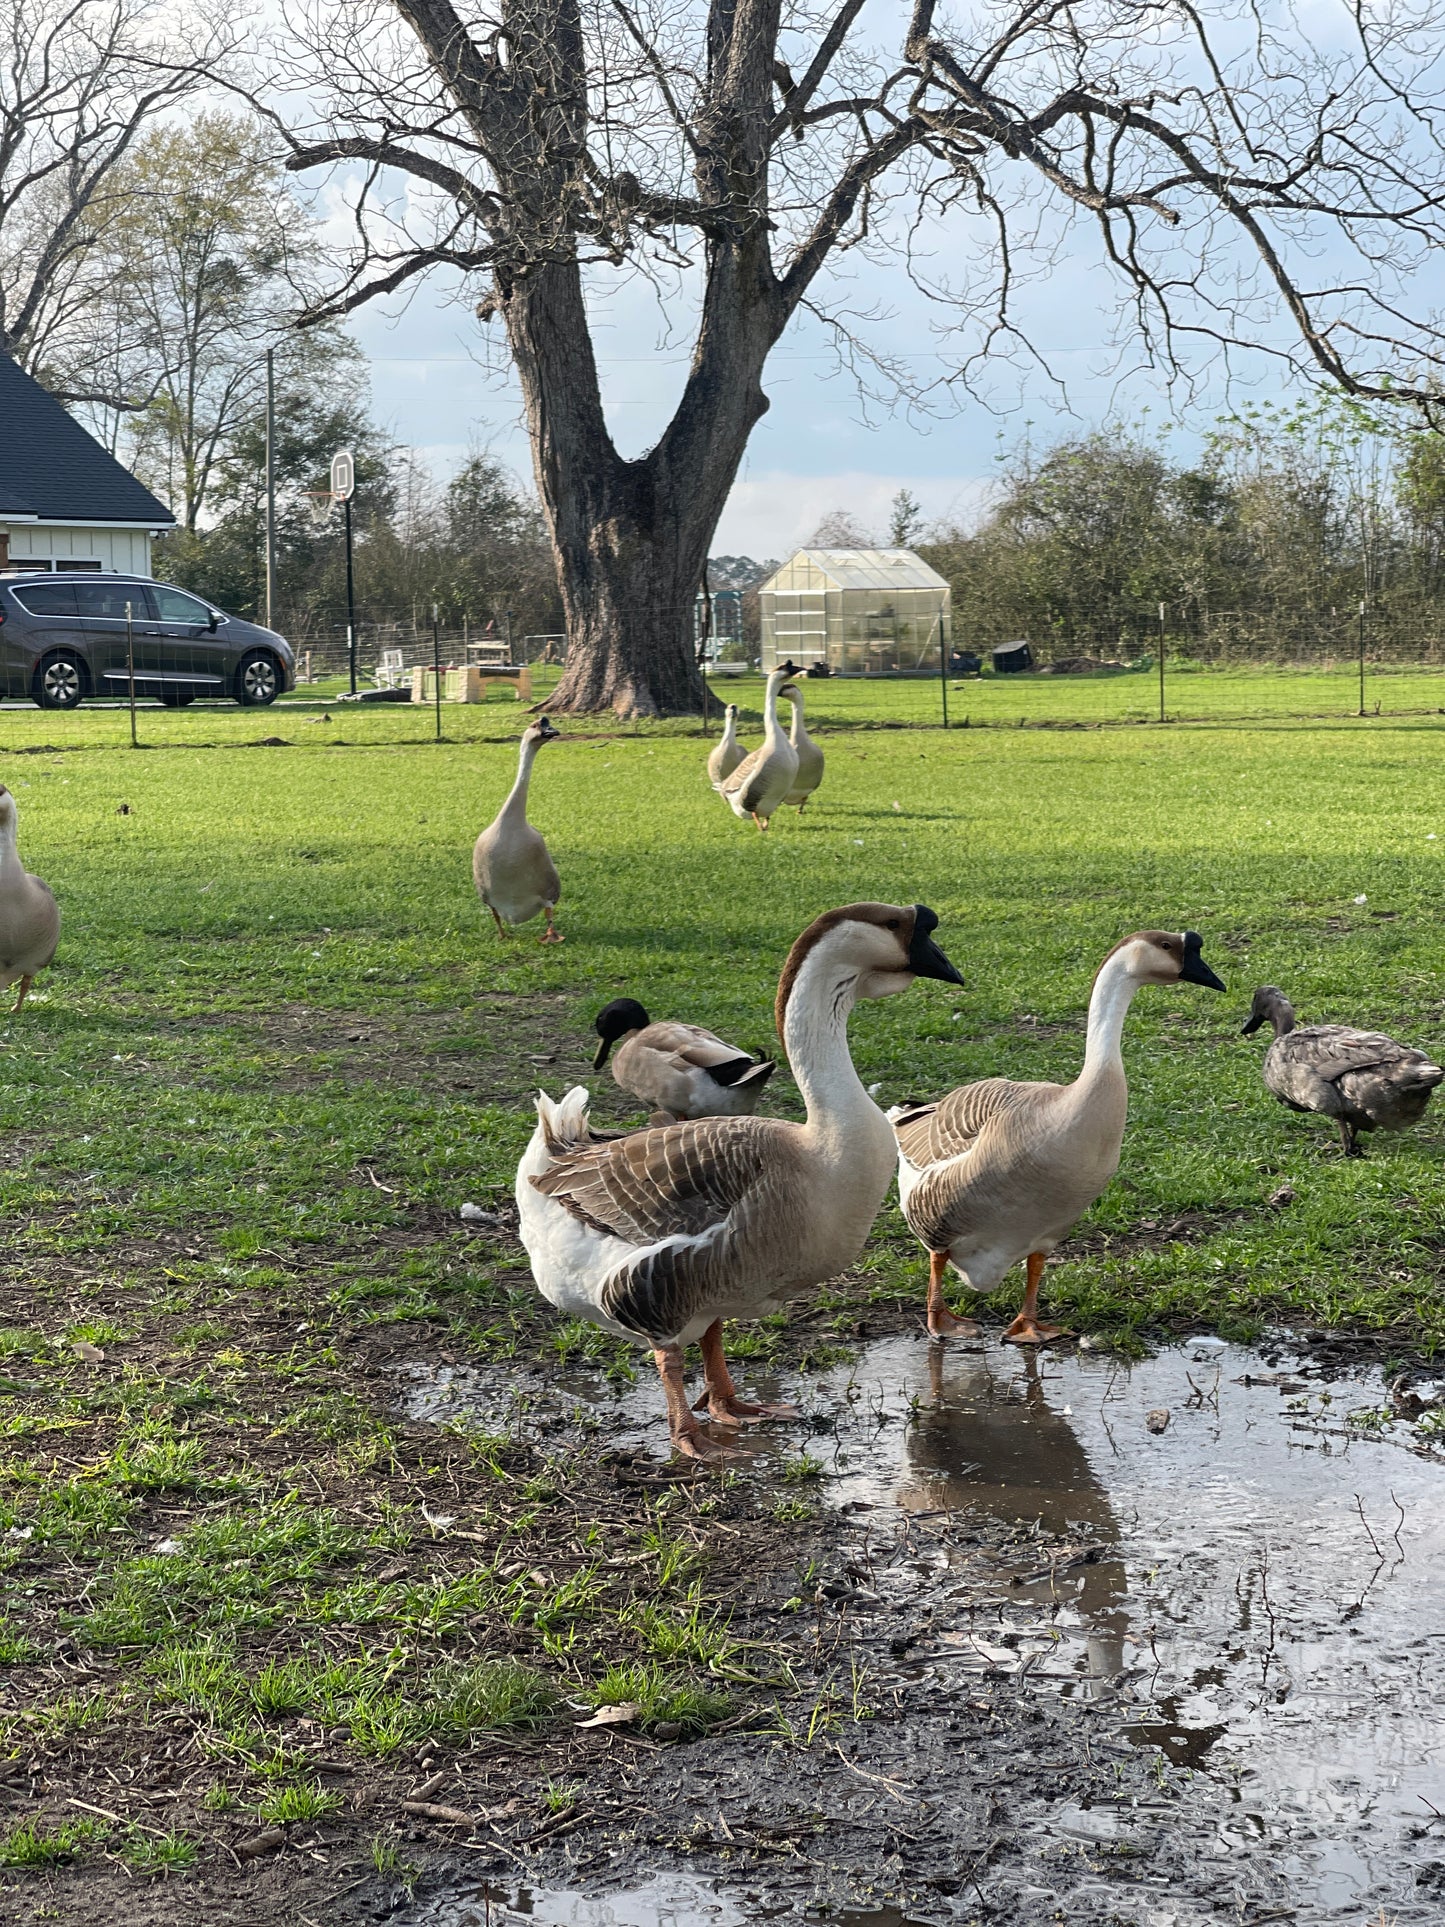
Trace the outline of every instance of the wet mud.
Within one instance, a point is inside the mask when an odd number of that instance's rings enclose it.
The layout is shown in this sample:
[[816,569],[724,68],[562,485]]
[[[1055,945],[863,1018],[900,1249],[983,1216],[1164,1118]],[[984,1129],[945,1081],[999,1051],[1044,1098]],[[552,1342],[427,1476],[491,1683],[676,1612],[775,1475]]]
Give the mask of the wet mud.
[[[1403,1398],[1373,1369],[1337,1366],[1289,1334],[1253,1350],[1199,1338],[1136,1365],[1070,1346],[1026,1356],[994,1343],[940,1348],[906,1334],[878,1340],[832,1371],[759,1383],[805,1407],[803,1423],[773,1431],[742,1475],[796,1494],[799,1453],[816,1462],[805,1600],[747,1602],[743,1620],[796,1647],[797,1701],[776,1731],[718,1733],[691,1745],[628,1748],[583,1797],[592,1815],[524,1868],[501,1857],[401,1910],[410,1927],[477,1927],[526,1919],[591,1927],[723,1927],[766,1919],[894,1926],[947,1921],[1088,1922],[1174,1927],[1224,1920],[1422,1927],[1445,1920],[1445,1434],[1431,1385]],[[665,1452],[655,1386],[616,1390],[597,1374],[498,1377],[417,1363],[399,1371],[400,1400],[414,1416],[500,1423],[518,1410],[645,1462]]]

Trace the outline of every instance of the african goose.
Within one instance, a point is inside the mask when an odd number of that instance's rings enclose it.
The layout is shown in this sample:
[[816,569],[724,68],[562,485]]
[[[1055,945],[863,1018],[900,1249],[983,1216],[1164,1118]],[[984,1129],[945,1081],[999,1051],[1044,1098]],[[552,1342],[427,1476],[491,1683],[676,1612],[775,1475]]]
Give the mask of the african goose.
[[477,892],[492,913],[499,935],[506,939],[511,925],[525,923],[541,912],[547,921],[541,942],[563,942],[553,922],[555,906],[560,897],[560,880],[542,836],[526,819],[527,796],[533,763],[541,746],[559,739],[560,734],[545,716],[522,733],[517,779],[496,818],[478,837],[473,853],[473,875]]
[[593,1067],[601,1071],[616,1044],[612,1065],[613,1080],[625,1091],[649,1105],[652,1124],[714,1116],[743,1116],[755,1113],[775,1062],[736,1049],[705,1028],[680,1022],[652,1022],[645,1008],[633,998],[617,998],[604,1007],[594,1024],[601,1041]]
[[764,738],[760,747],[749,754],[716,787],[738,817],[751,815],[760,831],[767,831],[771,816],[792,789],[798,768],[797,754],[779,726],[776,706],[781,688],[795,671],[790,663],[775,669],[767,678],[764,706]]
[[13,1012],[20,1012],[36,974],[52,961],[58,942],[61,915],[49,885],[26,872],[17,851],[18,813],[14,795],[0,784],[0,990],[19,980],[20,989]]
[[1269,1021],[1275,1033],[1262,1065],[1265,1085],[1280,1102],[1297,1111],[1318,1113],[1336,1120],[1346,1157],[1364,1155],[1356,1133],[1374,1129],[1393,1131],[1409,1128],[1422,1118],[1434,1088],[1445,1079],[1445,1070],[1433,1063],[1425,1053],[1380,1034],[1338,1025],[1297,1026],[1293,1007],[1278,987],[1262,986],[1254,994],[1251,1013],[1241,1030],[1247,1036]]
[[575,1148],[586,1125],[587,1091],[579,1085],[557,1103],[538,1093],[538,1125],[517,1172],[520,1231],[540,1291],[557,1308],[652,1348],[665,1391],[672,1439],[678,1451],[697,1459],[726,1456],[702,1431],[684,1393],[684,1345],[700,1340],[709,1413],[729,1423],[793,1415],[790,1408],[757,1406],[739,1399],[724,1358],[720,1332],[724,1318],[761,1316],[851,1265],[861,1250],[889,1185],[893,1162],[893,1132],[859,1080],[849,1053],[846,1022],[854,1001],[902,992],[918,975],[960,984],[958,973],[930,939],[938,920],[928,908],[861,903],[828,912],[809,925],[790,950],[776,994],[776,1023],[806,1107],[805,1123],[749,1117],[709,1118],[640,1131],[601,1147]]
[[807,733],[802,692],[795,682],[784,685],[780,695],[792,704],[792,719],[789,739],[799,762],[792,789],[784,799],[785,804],[797,806],[800,814],[809,798],[821,783],[824,773],[824,753]]
[[747,753],[737,740],[736,729],[738,705],[730,703],[725,708],[725,726],[723,736],[711,752],[707,761],[707,773],[710,784],[716,789],[737,768]]
[[1045,1259],[1110,1182],[1118,1167],[1127,1111],[1127,1087],[1121,1050],[1122,1025],[1133,996],[1142,984],[1187,982],[1222,991],[1223,983],[1203,961],[1198,934],[1144,931],[1124,939],[1109,954],[1097,974],[1089,1006],[1085,1059],[1079,1079],[1067,1086],[992,1078],[962,1087],[931,1104],[896,1107],[889,1115],[898,1139],[900,1201],[907,1223],[931,1254],[927,1314],[930,1337],[977,1336],[978,1326],[949,1312],[941,1286],[949,1263],[978,1295],[991,1292],[1019,1259],[1028,1260],[1024,1307],[1004,1336],[1014,1343],[1039,1344],[1065,1334],[1038,1319],[1037,1300]]

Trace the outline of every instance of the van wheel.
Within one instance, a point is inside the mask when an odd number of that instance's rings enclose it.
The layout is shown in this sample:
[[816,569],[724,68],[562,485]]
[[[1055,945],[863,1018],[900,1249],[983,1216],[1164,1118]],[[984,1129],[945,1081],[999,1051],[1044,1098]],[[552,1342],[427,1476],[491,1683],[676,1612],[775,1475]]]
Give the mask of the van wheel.
[[276,659],[269,652],[255,651],[244,656],[237,671],[236,686],[236,698],[244,706],[266,706],[275,701],[281,690],[281,674]]
[[88,680],[84,666],[79,657],[68,651],[58,651],[44,658],[35,672],[34,698],[41,709],[68,710],[78,706],[87,692]]

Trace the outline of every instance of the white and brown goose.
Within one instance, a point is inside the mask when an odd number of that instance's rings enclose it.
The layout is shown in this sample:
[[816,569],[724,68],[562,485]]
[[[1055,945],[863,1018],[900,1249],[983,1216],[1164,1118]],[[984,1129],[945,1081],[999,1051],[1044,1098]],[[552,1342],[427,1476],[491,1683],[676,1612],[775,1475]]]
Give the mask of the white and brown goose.
[[1061,1328],[1040,1321],[1036,1303],[1046,1259],[1117,1172],[1127,1116],[1127,1085],[1121,1048],[1124,1020],[1135,993],[1145,984],[1189,983],[1223,991],[1224,985],[1203,960],[1200,935],[1149,930],[1126,937],[1107,956],[1096,977],[1089,1005],[1084,1068],[1068,1086],[991,1078],[959,1088],[933,1103],[895,1107],[889,1114],[898,1139],[900,1203],[907,1223],[931,1255],[927,1315],[931,1338],[977,1336],[978,1326],[948,1310],[942,1284],[950,1264],[976,1294],[991,1292],[1018,1261],[1027,1261],[1026,1292],[1022,1310],[1003,1336],[1010,1342],[1035,1345],[1065,1335]]
[[723,735],[711,752],[707,761],[708,781],[717,789],[743,760],[747,752],[737,739],[736,730],[738,705],[730,702],[725,709],[725,723]]
[[18,813],[14,795],[0,784],[0,990],[19,981],[15,1013],[22,1008],[36,974],[51,963],[57,947],[61,916],[50,886],[25,870],[17,848]]
[[926,908],[860,902],[819,916],[790,950],[778,987],[775,1022],[807,1109],[804,1123],[752,1117],[706,1118],[638,1132],[604,1145],[577,1149],[586,1127],[587,1091],[577,1086],[558,1102],[538,1094],[538,1125],[519,1167],[516,1188],[521,1234],[539,1290],[557,1308],[652,1349],[665,1391],[672,1439],[678,1450],[697,1459],[723,1456],[726,1450],[700,1428],[684,1390],[684,1346],[700,1341],[708,1411],[728,1424],[794,1414],[739,1399],[724,1357],[721,1334],[725,1318],[756,1319],[848,1267],[864,1245],[892,1176],[895,1143],[888,1122],[862,1085],[850,1057],[846,1026],[854,1001],[902,992],[920,975],[956,985],[963,980],[931,939],[938,919]]
[[473,876],[477,892],[493,916],[500,937],[509,937],[510,927],[530,921],[541,913],[547,923],[540,942],[564,941],[554,922],[554,912],[562,890],[559,877],[543,836],[527,820],[527,799],[533,764],[541,746],[560,739],[560,734],[545,716],[522,733],[517,779],[494,821],[478,836],[473,853]]
[[1290,1000],[1276,986],[1258,987],[1241,1034],[1250,1035],[1268,1021],[1274,1033],[1261,1073],[1266,1086],[1279,1101],[1295,1111],[1317,1113],[1335,1120],[1347,1158],[1364,1155],[1357,1134],[1371,1130],[1400,1131],[1417,1124],[1445,1073],[1426,1053],[1381,1034],[1333,1024],[1298,1026]]
[[824,752],[806,731],[803,694],[797,681],[785,685],[779,694],[792,705],[792,717],[789,740],[799,761],[792,788],[784,800],[785,804],[797,806],[799,814],[823,780],[825,765]]
[[767,831],[772,813],[782,804],[792,788],[797,774],[797,755],[778,721],[777,706],[781,690],[795,672],[791,662],[772,671],[766,682],[764,704],[764,736],[761,745],[747,756],[716,787],[738,817],[751,816],[760,831]]
[[613,1078],[619,1087],[648,1106],[652,1125],[713,1116],[741,1116],[755,1114],[766,1084],[776,1068],[775,1061],[740,1050],[701,1026],[673,1021],[653,1022],[642,1004],[633,998],[616,998],[604,1007],[594,1022],[600,1041],[593,1068],[600,1071],[611,1057]]

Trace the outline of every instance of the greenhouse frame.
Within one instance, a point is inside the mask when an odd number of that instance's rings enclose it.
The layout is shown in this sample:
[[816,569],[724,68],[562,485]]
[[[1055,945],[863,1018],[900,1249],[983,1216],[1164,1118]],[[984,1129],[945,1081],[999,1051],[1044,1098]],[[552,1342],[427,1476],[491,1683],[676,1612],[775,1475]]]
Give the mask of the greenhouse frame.
[[824,661],[833,673],[846,676],[938,675],[950,643],[950,589],[946,580],[908,549],[799,550],[759,587],[763,669],[768,670],[789,659],[801,668]]

